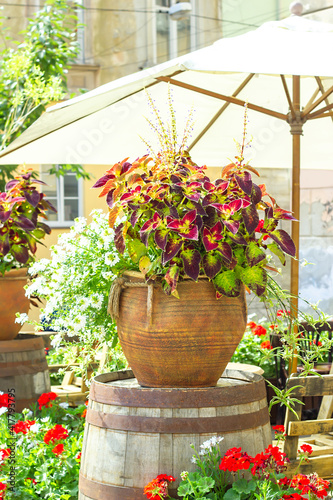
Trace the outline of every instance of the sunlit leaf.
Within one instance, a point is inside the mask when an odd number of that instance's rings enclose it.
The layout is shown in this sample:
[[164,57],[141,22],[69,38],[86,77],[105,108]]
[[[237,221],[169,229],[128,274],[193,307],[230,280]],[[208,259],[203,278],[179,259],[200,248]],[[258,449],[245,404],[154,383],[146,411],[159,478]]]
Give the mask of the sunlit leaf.
[[222,295],[230,297],[234,297],[239,296],[241,288],[241,283],[234,270],[230,270],[226,271],[223,271],[216,275],[213,281],[216,291]]

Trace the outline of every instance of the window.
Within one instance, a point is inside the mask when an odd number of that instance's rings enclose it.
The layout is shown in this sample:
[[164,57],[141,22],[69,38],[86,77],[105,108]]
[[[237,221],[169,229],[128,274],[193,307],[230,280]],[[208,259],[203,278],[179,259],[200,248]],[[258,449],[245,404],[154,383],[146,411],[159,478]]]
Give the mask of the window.
[[196,46],[195,33],[195,18],[194,13],[195,1],[193,0],[190,2],[192,6],[192,15],[187,19],[177,21],[171,20],[168,13],[169,7],[177,3],[176,0],[153,0],[156,14],[152,23],[152,40],[153,52],[152,56],[154,64],[160,63],[191,51],[195,50]]
[[54,174],[49,174],[50,165],[41,165],[41,180],[47,184],[43,188],[46,197],[57,210],[57,214],[52,211],[47,211],[48,223],[51,227],[68,227],[72,225],[75,218],[79,216],[83,215],[83,179],[77,179],[74,173],[66,173],[66,175],[58,177]]

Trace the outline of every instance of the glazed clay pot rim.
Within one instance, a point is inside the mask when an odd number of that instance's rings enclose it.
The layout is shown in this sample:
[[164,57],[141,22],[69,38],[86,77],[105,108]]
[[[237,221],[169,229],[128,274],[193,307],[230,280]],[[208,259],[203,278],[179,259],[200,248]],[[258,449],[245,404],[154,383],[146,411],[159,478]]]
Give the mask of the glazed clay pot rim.
[[27,272],[27,268],[15,268],[11,270],[6,272],[5,273],[4,275],[0,274],[0,280],[4,280],[21,279],[26,279],[28,276]]

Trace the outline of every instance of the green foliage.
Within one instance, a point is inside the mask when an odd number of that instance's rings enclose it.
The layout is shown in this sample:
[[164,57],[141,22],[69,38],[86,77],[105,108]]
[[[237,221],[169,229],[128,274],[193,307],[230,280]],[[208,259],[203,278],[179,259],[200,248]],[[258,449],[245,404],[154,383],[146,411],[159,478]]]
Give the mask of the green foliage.
[[39,219],[46,219],[46,211],[56,209],[46,200],[44,194],[39,192],[34,184],[41,183],[41,181],[34,180],[31,171],[26,170],[7,183],[6,187],[6,191],[0,194],[0,272],[3,274],[15,267],[20,267],[27,266],[35,261],[34,256],[37,250],[37,243],[41,243],[41,239],[52,230],[44,223]]
[[[26,30],[22,32],[23,39],[21,43],[6,36],[6,44],[1,53],[0,62],[0,149],[3,149],[35,121],[43,112],[47,103],[57,101],[65,97],[67,89],[67,70],[78,54],[79,48],[76,38],[76,26],[77,20],[72,6],[65,0],[47,0],[43,8],[34,15],[30,20]],[[12,178],[16,166],[6,165],[0,168],[0,191],[3,191],[7,181]],[[70,168],[76,172],[78,176],[88,177],[81,166],[76,165]],[[68,166],[57,170],[64,174]]]
[[[1,462],[0,482],[7,484],[5,496],[6,500],[38,500],[42,499],[57,500],[75,500],[78,496],[78,479],[80,464],[80,458],[85,420],[82,416],[85,409],[84,405],[74,408],[70,408],[64,403],[60,404],[56,401],[52,401],[52,407],[43,407],[40,411],[34,403],[31,412],[27,409],[23,410],[23,414],[12,414],[7,418],[7,413],[0,414],[0,450],[11,448],[12,455]],[[68,436],[49,443],[45,442],[46,433],[56,425],[60,425],[67,430]],[[27,425],[26,432],[11,433],[11,427],[14,423],[23,426]],[[63,452],[56,454],[56,445],[63,445]],[[15,479],[11,488],[10,478]],[[15,464],[15,476],[13,476],[13,468]]]

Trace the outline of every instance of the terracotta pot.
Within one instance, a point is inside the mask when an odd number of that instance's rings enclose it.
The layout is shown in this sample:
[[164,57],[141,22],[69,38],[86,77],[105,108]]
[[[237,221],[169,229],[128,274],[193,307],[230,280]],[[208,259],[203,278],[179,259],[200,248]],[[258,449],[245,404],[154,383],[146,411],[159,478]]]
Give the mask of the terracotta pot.
[[6,272],[4,276],[0,275],[0,341],[7,340],[11,340],[15,338],[21,328],[21,325],[15,322],[17,312],[23,313],[27,313],[29,309],[30,303],[29,299],[25,295],[24,287],[27,282],[27,271],[24,267],[23,269],[16,269]]
[[[180,299],[166,296],[160,286],[154,286],[152,305],[147,307],[148,287],[125,287],[120,296],[119,317],[117,323],[119,339],[125,355],[140,385],[148,387],[204,387],[215,386],[231,358],[244,333],[247,319],[247,311],[244,289],[238,298],[223,297],[217,301],[213,284],[204,278],[196,282],[188,280],[179,283],[178,288]],[[133,282],[145,282],[139,273],[128,273],[127,279]]]

